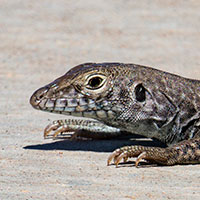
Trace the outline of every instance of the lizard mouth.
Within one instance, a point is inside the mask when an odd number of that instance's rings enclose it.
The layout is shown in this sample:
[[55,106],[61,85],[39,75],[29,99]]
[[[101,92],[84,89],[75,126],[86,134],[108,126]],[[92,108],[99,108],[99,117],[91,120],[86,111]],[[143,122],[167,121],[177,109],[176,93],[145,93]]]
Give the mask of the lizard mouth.
[[110,104],[106,101],[102,101],[97,98],[90,98],[90,95],[85,94],[78,91],[79,87],[78,90],[74,85],[70,85],[66,82],[63,87],[60,86],[59,79],[57,79],[57,80],[41,88],[34,92],[30,99],[30,103],[35,109],[49,112],[53,113],[57,113],[66,115],[70,115],[80,117],[86,117],[96,119],[100,119],[105,120],[103,119],[113,118],[115,115],[113,110],[112,109]]
[[79,93],[79,94],[76,93],[74,88],[68,89],[68,93],[67,94],[61,90],[56,93],[50,89],[46,86],[44,87],[39,89],[35,92],[33,94],[30,99],[30,104],[36,109],[49,112],[75,116],[80,117],[86,117],[96,119],[105,119],[112,118],[114,117],[114,113],[109,106],[106,107],[107,104],[103,105],[105,104],[98,103],[94,100]]
[[[34,92],[30,99],[30,103],[34,108],[39,110],[46,111],[54,113],[58,113],[68,115],[80,116],[83,117],[88,116],[92,117],[96,116],[96,111],[98,107],[95,101],[89,98],[87,98],[82,95],[68,95],[67,96],[63,94],[63,90],[58,93],[54,93],[47,87],[43,87]],[[75,94],[75,92],[71,90],[71,94],[72,92]]]

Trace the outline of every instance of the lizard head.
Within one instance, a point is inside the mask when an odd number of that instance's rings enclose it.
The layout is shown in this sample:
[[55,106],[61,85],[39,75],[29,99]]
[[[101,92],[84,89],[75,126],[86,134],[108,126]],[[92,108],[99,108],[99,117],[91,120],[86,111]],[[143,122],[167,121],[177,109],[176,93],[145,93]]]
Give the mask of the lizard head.
[[103,118],[113,114],[106,100],[106,98],[112,90],[113,80],[113,74],[109,72],[109,68],[106,67],[106,63],[101,64],[89,63],[84,63],[86,64],[79,65],[73,68],[64,75],[45,86],[41,88],[34,92],[30,99],[30,103],[34,108],[49,112],[58,113],[69,115],[79,116],[86,117],[95,118],[99,119],[103,117]]
[[131,132],[140,133],[151,129],[153,133],[155,129],[159,129],[165,124],[172,120],[176,113],[176,108],[170,98],[165,95],[166,85],[166,80],[170,78],[170,76],[166,76],[162,71],[136,65],[116,63],[84,63],[73,68],[64,75],[47,85],[37,90],[31,97],[30,102],[33,107],[45,111],[69,115],[93,118],[112,126],[118,127]]

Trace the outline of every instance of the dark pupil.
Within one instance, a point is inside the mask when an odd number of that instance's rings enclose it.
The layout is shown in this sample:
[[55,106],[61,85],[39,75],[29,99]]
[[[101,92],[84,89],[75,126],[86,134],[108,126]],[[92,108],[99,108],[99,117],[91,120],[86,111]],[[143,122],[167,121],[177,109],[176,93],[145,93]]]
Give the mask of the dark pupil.
[[136,86],[135,91],[136,100],[140,102],[146,101],[145,100],[146,96],[145,95],[145,88],[141,85],[143,84],[140,84]]
[[96,77],[91,79],[90,78],[89,85],[94,88],[95,88],[99,86],[101,84],[102,80],[100,77]]

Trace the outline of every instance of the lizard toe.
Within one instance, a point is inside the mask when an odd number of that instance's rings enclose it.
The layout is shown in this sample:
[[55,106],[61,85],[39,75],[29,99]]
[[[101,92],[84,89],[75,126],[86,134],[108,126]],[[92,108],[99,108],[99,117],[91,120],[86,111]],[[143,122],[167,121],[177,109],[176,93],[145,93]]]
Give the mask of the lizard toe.
[[50,133],[51,132],[57,130],[59,127],[59,123],[53,123],[55,122],[48,124],[44,130],[44,138],[48,138],[47,137]]

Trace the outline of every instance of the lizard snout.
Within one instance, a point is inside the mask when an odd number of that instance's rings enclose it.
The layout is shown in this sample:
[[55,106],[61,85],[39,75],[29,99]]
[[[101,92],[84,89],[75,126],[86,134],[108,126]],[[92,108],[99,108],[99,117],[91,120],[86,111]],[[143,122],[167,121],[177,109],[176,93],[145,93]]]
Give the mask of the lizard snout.
[[47,87],[43,87],[39,89],[34,92],[30,99],[30,103],[34,108],[39,109],[39,105],[44,97],[45,97],[48,91],[48,88]]

